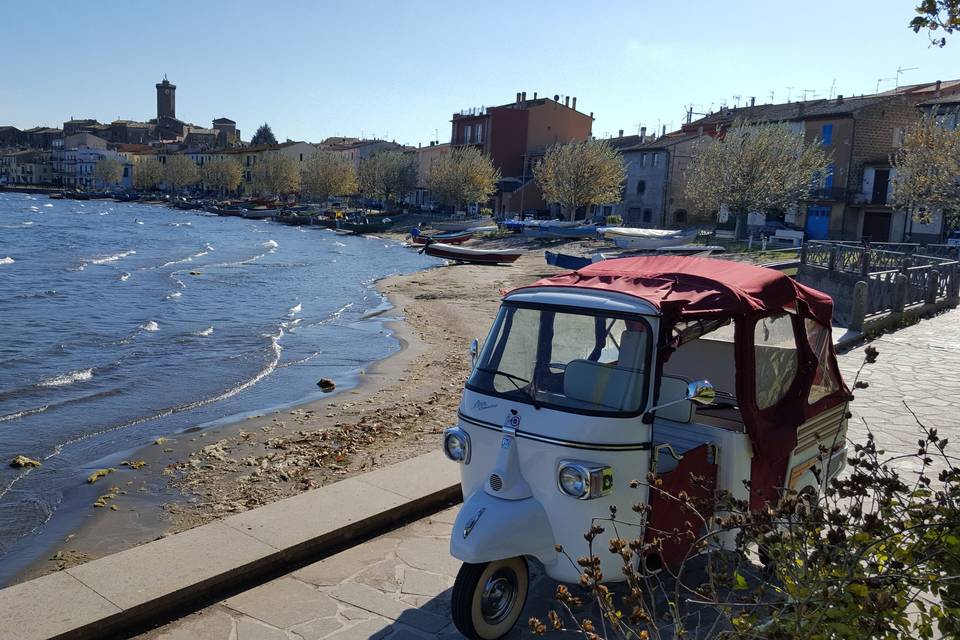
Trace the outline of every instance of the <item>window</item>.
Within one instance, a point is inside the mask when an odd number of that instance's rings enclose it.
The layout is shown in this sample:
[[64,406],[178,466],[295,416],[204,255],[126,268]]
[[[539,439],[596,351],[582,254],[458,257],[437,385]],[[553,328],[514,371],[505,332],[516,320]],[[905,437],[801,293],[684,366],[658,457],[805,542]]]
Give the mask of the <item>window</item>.
[[777,315],[761,319],[757,322],[754,332],[756,398],[758,409],[766,409],[772,407],[782,400],[795,379],[798,367],[797,351],[792,318],[787,312]]
[[303,162],[303,155],[301,152],[299,155],[299,161],[302,162]]
[[640,179],[637,183],[636,187],[636,191],[637,195],[641,195],[645,193],[646,185],[645,181]]
[[831,366],[832,355],[830,350],[831,338],[831,333],[830,329],[811,319],[805,319],[805,330],[808,342],[817,360],[816,368],[813,381],[809,392],[808,399],[809,404],[813,404],[825,397],[835,392],[840,388]]
[[825,146],[832,145],[833,124],[823,124],[821,130],[821,137],[822,145]]
[[471,139],[472,128],[471,125],[465,125],[464,129],[463,142],[465,143],[469,143]]
[[824,189],[832,189],[834,180],[834,164],[830,163],[827,167],[826,172],[824,179]]
[[659,159],[660,155],[659,153],[653,153],[652,156],[652,165],[653,167],[657,167],[659,163]]
[[475,391],[505,397],[521,402],[583,412],[637,414],[646,404],[647,369],[651,340],[649,326],[643,319],[627,319],[583,311],[561,311],[545,307],[507,305],[502,306],[467,386]]
[[646,165],[646,160],[647,154],[645,153],[641,153],[640,156],[640,168],[644,168]]
[[652,222],[652,209],[648,208],[643,209],[643,214],[642,218],[643,222],[648,223]]
[[674,212],[674,219],[676,223],[687,223],[687,214],[686,210],[681,209]]
[[483,142],[483,124],[481,123],[476,125],[476,132],[475,139],[477,143]]

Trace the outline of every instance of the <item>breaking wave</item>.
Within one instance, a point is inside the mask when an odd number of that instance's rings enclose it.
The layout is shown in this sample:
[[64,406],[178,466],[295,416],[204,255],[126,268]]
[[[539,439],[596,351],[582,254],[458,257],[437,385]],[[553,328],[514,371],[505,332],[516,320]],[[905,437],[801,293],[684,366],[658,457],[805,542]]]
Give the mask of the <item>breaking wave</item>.
[[192,335],[200,337],[206,337],[212,335],[215,327],[211,326],[207,328],[193,333]]
[[131,274],[128,272],[124,272],[120,275],[119,280],[121,281],[125,281],[129,278]]
[[151,332],[159,331],[160,327],[155,321],[149,320],[140,326],[140,329],[144,331]]
[[129,250],[121,253],[109,256],[102,257],[91,259],[89,263],[99,265],[117,261],[123,258],[137,253],[135,250]]
[[36,385],[42,387],[53,387],[64,386],[83,381],[90,380],[93,376],[93,368],[79,370],[58,376],[41,380]]
[[0,415],[0,422],[15,420],[30,415],[41,413],[45,411],[49,408],[49,405],[43,405],[43,406],[31,409],[27,409],[7,415]]
[[0,259],[0,265],[7,264],[12,264],[16,261],[14,259],[8,256]]

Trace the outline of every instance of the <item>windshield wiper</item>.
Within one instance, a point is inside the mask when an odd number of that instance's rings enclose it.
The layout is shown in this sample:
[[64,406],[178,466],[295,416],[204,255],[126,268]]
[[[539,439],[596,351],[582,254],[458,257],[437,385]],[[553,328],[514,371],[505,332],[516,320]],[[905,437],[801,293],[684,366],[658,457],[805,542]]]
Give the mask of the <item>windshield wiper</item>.
[[539,409],[539,404],[533,389],[521,387],[518,381],[529,385],[531,381],[516,375],[494,369],[477,366],[476,369],[482,372],[503,376],[521,393],[529,397],[535,409]]

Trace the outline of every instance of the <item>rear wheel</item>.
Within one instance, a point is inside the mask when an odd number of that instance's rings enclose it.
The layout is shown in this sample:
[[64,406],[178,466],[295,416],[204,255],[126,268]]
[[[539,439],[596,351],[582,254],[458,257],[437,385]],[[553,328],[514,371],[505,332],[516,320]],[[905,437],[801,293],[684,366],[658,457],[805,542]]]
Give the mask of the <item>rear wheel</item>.
[[472,640],[497,640],[507,635],[518,620],[525,604],[529,583],[529,575],[526,561],[522,556],[479,564],[464,563],[458,573],[452,592],[452,617],[456,627],[463,635]]

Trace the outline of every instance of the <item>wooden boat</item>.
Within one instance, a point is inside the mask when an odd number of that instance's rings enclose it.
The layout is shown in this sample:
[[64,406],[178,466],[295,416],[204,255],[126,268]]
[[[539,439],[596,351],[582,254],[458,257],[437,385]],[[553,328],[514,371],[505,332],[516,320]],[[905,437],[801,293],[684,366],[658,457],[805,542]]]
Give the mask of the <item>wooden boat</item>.
[[471,228],[489,225],[493,223],[492,217],[479,217],[475,218],[456,218],[440,221],[431,221],[430,226],[441,232],[445,232],[464,231]]
[[248,219],[268,219],[278,214],[281,210],[277,209],[256,208],[244,210],[241,214],[241,216]]
[[442,243],[430,243],[425,245],[422,251],[428,255],[460,262],[480,264],[509,264],[514,262],[523,254],[523,250],[505,249],[486,249],[468,248]]
[[605,238],[612,241],[618,248],[635,250],[644,249],[653,249],[686,244],[695,238],[698,233],[698,229],[674,230],[615,227],[606,227],[598,229],[598,233]]
[[337,228],[343,230],[356,234],[382,233],[386,231],[393,225],[393,221],[389,218],[384,218],[375,222],[364,218],[359,220],[343,220],[337,221]]
[[467,231],[459,232],[450,232],[427,235],[423,234],[418,228],[411,228],[410,233],[413,243],[422,245],[437,242],[449,244],[461,244],[472,238],[472,233]]
[[591,264],[592,260],[588,257],[584,257],[548,251],[545,251],[545,261],[550,265],[566,269],[576,270]]

